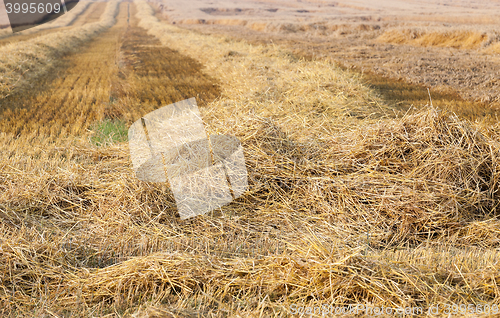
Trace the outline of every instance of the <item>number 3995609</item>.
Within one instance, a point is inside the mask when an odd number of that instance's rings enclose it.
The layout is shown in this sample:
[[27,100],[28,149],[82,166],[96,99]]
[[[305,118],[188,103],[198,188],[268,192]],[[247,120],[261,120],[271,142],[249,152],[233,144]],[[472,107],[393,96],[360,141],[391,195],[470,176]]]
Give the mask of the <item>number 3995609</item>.
[[47,14],[54,13],[59,13],[61,10],[61,4],[59,3],[51,4],[53,3],[17,3],[11,4],[13,3],[5,3],[7,13],[26,13],[24,14],[31,13],[40,13],[38,14],[47,13]]

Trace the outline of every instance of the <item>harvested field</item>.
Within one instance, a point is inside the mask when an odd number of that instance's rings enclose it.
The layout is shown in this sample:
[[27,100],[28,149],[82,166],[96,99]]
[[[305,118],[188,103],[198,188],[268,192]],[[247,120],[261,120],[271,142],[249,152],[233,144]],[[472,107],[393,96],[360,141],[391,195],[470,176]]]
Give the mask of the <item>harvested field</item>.
[[[31,39],[44,35],[65,30],[69,30],[72,26],[81,26],[88,23],[97,22],[103,13],[106,3],[104,2],[90,3],[86,6],[75,8],[76,11],[71,11],[71,18],[61,21],[57,20],[57,23],[45,25],[45,24],[39,27],[30,29],[26,31],[0,39],[0,46],[12,43],[14,43]],[[69,22],[67,25],[64,21]]]
[[[55,20],[51,22],[42,24],[37,26],[20,32],[15,35],[15,37],[26,38],[30,35],[46,30],[50,30],[56,28],[60,28],[68,26],[73,24],[78,17],[85,11],[92,2],[88,1],[83,2],[79,2],[79,5],[73,8],[70,12]],[[0,39],[8,37],[14,36],[10,28],[0,31]],[[46,31],[45,34],[50,33]]]
[[[160,20],[154,6],[140,0],[133,2],[109,3],[96,23],[97,9],[89,12],[66,30],[74,35],[65,49],[31,53],[42,61],[59,57],[56,63],[33,70],[44,75],[23,77],[19,86],[7,81],[0,107],[0,317],[322,317],[322,313],[297,313],[297,307],[345,306],[359,304],[397,308],[422,308],[417,316],[428,316],[430,306],[458,304],[488,305],[491,311],[476,316],[491,316],[500,301],[499,178],[500,128],[487,104],[464,98],[461,90],[431,88],[432,103],[425,87],[384,77],[372,70],[363,74],[338,63],[319,42],[278,37],[270,44],[256,33],[242,33],[241,26],[217,27],[200,23],[195,31]],[[228,205],[192,219],[180,220],[169,184],[138,181],[130,161],[126,130],[133,122],[157,108],[195,96],[208,134],[236,136],[243,145],[250,190]],[[46,35],[0,47],[0,62],[8,67],[7,53],[20,50],[27,43],[43,43],[59,39]],[[337,10],[378,12],[369,2],[355,5],[340,2],[332,7]],[[318,2],[308,0],[291,7],[298,14],[311,14]],[[220,9],[200,11],[214,16],[249,13]],[[461,53],[471,49],[431,47],[438,50]],[[382,30],[360,27],[362,32],[384,34]],[[273,1],[272,7],[280,10],[285,2]],[[318,54],[306,54],[308,48],[316,48]],[[406,45],[424,51],[429,47]],[[356,316],[374,316],[365,311]]]
[[[116,87],[113,97],[120,99],[121,104],[127,104],[127,109],[135,111],[135,116],[129,117],[130,124],[141,116],[159,107],[192,97],[196,97],[199,105],[203,106],[220,95],[220,90],[216,83],[213,79],[202,73],[202,65],[196,61],[162,45],[158,39],[150,35],[143,29],[137,26],[134,16],[133,22],[128,28],[122,40],[121,49],[121,64],[120,75],[127,87]],[[135,7],[132,7],[131,14],[135,15]]]
[[[389,100],[389,104],[405,104],[406,108],[428,102],[427,87],[431,90],[432,96],[454,95],[452,99],[435,100],[444,108],[470,118],[472,108],[481,117],[486,114],[495,118],[500,106],[499,98],[500,84],[497,80],[500,73],[500,58],[495,53],[498,45],[494,44],[479,48],[476,54],[468,50],[461,50],[449,47],[423,47],[403,44],[399,45],[382,43],[376,39],[381,35],[380,31],[370,31],[356,35],[346,35],[327,42],[321,37],[308,39],[299,34],[284,35],[280,33],[266,33],[246,30],[233,26],[229,28],[211,25],[196,26],[190,25],[182,26],[209,34],[221,34],[236,39],[244,38],[253,43],[262,44],[277,44],[285,46],[297,55],[309,59],[324,59],[333,61],[352,71],[367,75],[365,79],[369,85],[378,86],[381,82],[385,82],[384,88],[391,85],[390,89],[407,95],[408,91],[399,89],[401,82],[412,90],[420,92],[415,96],[410,96],[410,99]],[[425,100],[417,96],[426,95]]]
[[[5,109],[2,113],[1,131],[15,135],[28,135],[32,134],[46,136],[56,139],[62,136],[73,136],[82,134],[92,122],[103,119],[105,106],[110,102],[110,88],[113,77],[117,74],[116,54],[120,33],[124,26],[120,28],[116,26],[111,30],[100,36],[89,49],[73,53],[70,58],[63,58],[52,72],[57,76],[43,76],[34,90],[20,91],[3,100]],[[121,9],[122,21],[126,13]],[[115,14],[115,8],[112,8],[111,15]],[[64,103],[64,109],[57,106]]]
[[[107,2],[90,2],[85,11],[76,12],[76,17],[73,21],[69,26],[81,26],[85,24],[93,23],[94,22],[98,22],[102,14],[105,10]],[[70,11],[71,14],[74,11]]]
[[478,49],[488,38],[487,34],[471,31],[457,31],[429,32],[414,30],[391,30],[383,33],[378,39],[378,41],[395,44],[407,44],[426,47],[430,46],[445,47],[450,47],[460,49]]
[[10,95],[18,89],[23,89],[30,85],[30,80],[43,76],[49,72],[58,62],[60,57],[67,53],[77,50],[79,46],[104,30],[112,26],[115,21],[114,17],[117,9],[117,1],[110,1],[106,7],[106,9],[99,21],[94,23],[38,37],[25,41],[17,42],[4,46],[0,54],[0,67],[2,67],[3,73],[0,79],[0,96],[5,97]]
[[[426,2],[419,6],[419,1],[386,1],[372,8],[373,4],[365,1],[364,9],[359,8],[356,14],[351,11],[337,11],[343,4],[334,7],[330,2],[314,3],[305,1],[298,5],[309,11],[308,17],[295,17],[286,10],[296,10],[296,6],[274,3],[280,14],[274,17],[265,15],[258,19],[253,19],[250,15],[228,16],[215,20],[201,14],[196,24],[185,20],[188,15],[186,8],[181,8],[177,0],[165,0],[162,5],[163,19],[186,28],[209,34],[222,34],[237,39],[244,39],[253,43],[278,44],[286,46],[297,54],[306,58],[329,59],[362,73],[369,73],[395,82],[402,81],[415,85],[414,89],[422,87],[425,94],[428,87],[432,91],[459,96],[464,107],[457,107],[448,102],[446,108],[452,111],[468,113],[469,106],[475,109],[482,108],[484,113],[495,116],[500,106],[500,84],[497,80],[500,76],[500,59],[497,52],[500,39],[498,31],[498,20],[489,15],[500,10],[497,2],[486,1],[477,6],[457,0],[453,0],[454,4]],[[249,0],[244,4],[253,9],[263,7]],[[222,0],[218,0],[220,6],[229,6]],[[225,20],[232,20],[231,25],[225,25]]]

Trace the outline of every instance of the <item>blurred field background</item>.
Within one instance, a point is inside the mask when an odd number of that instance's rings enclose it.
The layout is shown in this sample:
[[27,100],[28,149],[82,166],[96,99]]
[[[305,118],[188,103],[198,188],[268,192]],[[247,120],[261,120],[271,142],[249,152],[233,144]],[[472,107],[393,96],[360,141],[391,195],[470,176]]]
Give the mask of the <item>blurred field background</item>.
[[[209,34],[221,34],[253,43],[276,44],[284,45],[297,54],[306,58],[316,58],[333,60],[348,68],[367,74],[368,84],[374,86],[385,95],[387,102],[404,107],[426,103],[427,96],[416,92],[426,92],[427,87],[443,97],[435,99],[439,106],[455,111],[464,107],[473,116],[486,114],[490,108],[498,109],[500,85],[499,32],[499,21],[496,17],[500,11],[500,3],[496,1],[419,1],[415,0],[397,1],[388,0],[375,2],[366,0],[350,1],[326,1],[306,0],[294,2],[282,1],[243,1],[236,4],[225,0],[212,1],[210,5],[202,1],[190,1],[188,6],[177,0],[165,0],[156,4],[161,13],[160,17],[178,26]],[[405,83],[413,83],[416,95],[406,92],[398,99],[399,92]],[[464,105],[457,107],[456,102]]]
[[[243,17],[252,13],[251,1],[237,10],[232,3],[209,7],[203,2],[155,2],[83,2],[78,15],[50,29],[31,29],[30,34],[6,36],[0,46],[0,316],[5,317],[289,317],[292,304],[307,306],[363,304],[398,307],[456,304],[492,305],[500,303],[499,244],[500,222],[498,218],[500,129],[497,120],[496,62],[495,13],[498,1],[473,5],[460,1],[445,1],[453,14],[438,13],[430,2],[421,3],[421,11],[415,3],[385,2],[403,12],[413,12],[411,21],[398,22],[400,15],[389,16],[369,3],[267,1],[259,10],[282,15],[280,19],[258,21]],[[177,214],[174,198],[167,185],[142,182],[135,177],[128,154],[127,129],[137,119],[155,109],[191,97],[196,97],[208,133],[236,136],[244,146],[250,190],[234,202],[207,215],[181,222]],[[478,87],[455,84],[463,76],[483,76],[480,70],[466,69],[467,62],[487,64],[492,83]],[[302,26],[311,23],[306,15],[319,6],[316,22],[335,16],[341,23],[329,25],[322,34]],[[433,63],[466,71],[452,75],[447,85],[433,73]],[[428,58],[418,71],[415,60],[403,60],[412,54],[418,59]],[[443,55],[463,62],[443,64]],[[187,11],[197,12],[186,20]]]

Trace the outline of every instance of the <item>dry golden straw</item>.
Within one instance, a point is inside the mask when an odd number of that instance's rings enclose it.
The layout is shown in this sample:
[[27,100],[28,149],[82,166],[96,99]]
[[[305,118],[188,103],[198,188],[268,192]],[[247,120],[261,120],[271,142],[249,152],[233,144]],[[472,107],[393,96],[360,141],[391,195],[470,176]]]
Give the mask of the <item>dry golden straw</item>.
[[[85,11],[92,2],[93,1],[80,1],[72,10],[55,20],[51,22],[47,23],[19,32],[18,34],[26,35],[27,34],[32,34],[43,30],[62,27],[67,26],[74,22],[77,17]],[[9,28],[4,30],[0,30],[0,39],[10,36],[13,34],[11,29]]]
[[118,1],[110,1],[99,22],[94,23],[71,29],[42,36],[22,42],[18,42],[6,45],[0,48],[0,67],[2,70],[0,77],[0,96],[4,97],[10,94],[15,87],[19,87],[28,82],[30,78],[36,78],[46,73],[53,66],[54,60],[60,59],[63,54],[70,52],[83,43],[111,26],[115,23],[114,17],[116,14]]
[[[148,3],[138,1],[131,5],[130,30],[138,23],[161,41],[177,64],[174,79],[164,88],[158,80],[169,61],[139,61],[130,57],[136,52],[157,49],[159,45],[143,34],[146,44],[126,42],[127,59],[117,42],[118,34],[127,34],[127,3],[121,3],[116,25],[90,42],[102,49],[109,77],[102,76],[100,85],[91,80],[93,70],[76,53],[71,60],[88,83],[63,92],[49,85],[50,107],[42,108],[44,93],[35,103],[46,115],[40,125],[28,120],[30,132],[1,116],[0,151],[0,316],[166,317],[290,317],[292,305],[308,306],[362,304],[397,307],[454,304],[500,304],[499,225],[498,219],[500,127],[469,121],[427,105],[402,115],[394,115],[373,89],[364,85],[361,77],[325,61],[300,59],[279,46],[251,45],[245,42],[183,30],[159,21]],[[185,221],[179,219],[169,184],[140,182],[132,169],[127,142],[96,146],[88,142],[91,133],[74,127],[58,114],[66,91],[73,110],[65,110],[64,116],[78,120],[78,127],[89,127],[85,119],[102,120],[107,106],[130,123],[161,105],[154,97],[169,101],[168,88],[182,82],[182,93],[196,93],[187,83],[194,77],[202,77],[194,67],[182,73],[181,63],[193,65],[175,56],[181,53],[204,64],[205,86],[215,93],[199,109],[208,134],[235,136],[242,142],[250,189],[232,203],[210,214]],[[15,112],[16,122],[33,115],[28,108]],[[111,82],[122,91],[104,104],[101,99],[112,94]],[[220,88],[207,84],[209,75]],[[118,66],[111,68],[114,52]],[[177,80],[178,72],[188,81]]]

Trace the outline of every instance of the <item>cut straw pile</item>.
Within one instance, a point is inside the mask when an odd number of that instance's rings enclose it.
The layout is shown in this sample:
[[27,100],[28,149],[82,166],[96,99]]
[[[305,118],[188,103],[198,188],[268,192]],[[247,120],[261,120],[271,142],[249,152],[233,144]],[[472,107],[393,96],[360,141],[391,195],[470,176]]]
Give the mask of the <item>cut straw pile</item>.
[[61,139],[56,145],[37,135],[28,140],[0,133],[0,144],[6,150],[0,153],[0,281],[0,314],[103,316],[107,314],[141,317],[289,317],[293,305],[316,307],[324,305],[343,306],[356,303],[390,307],[421,306],[425,312],[434,304],[496,304],[500,302],[498,191],[499,128],[472,123],[430,107],[393,118],[373,90],[363,85],[360,78],[323,61],[304,61],[277,47],[255,46],[225,38],[197,34],[160,23],[147,3],[136,2],[140,24],[169,47],[201,61],[221,85],[222,96],[200,109],[209,134],[224,134],[238,137],[244,147],[250,190],[236,201],[208,215],[185,221],[178,220],[173,196],[165,184],[139,182],[133,173],[126,144],[97,148],[84,143]]
[[64,55],[79,47],[83,43],[87,41],[101,32],[111,27],[115,22],[115,18],[118,8],[119,1],[110,1],[102,15],[100,21],[66,30],[37,37],[26,41],[16,42],[0,47],[0,70],[2,71],[0,75],[0,96],[4,97],[12,93],[14,89],[27,84],[35,78],[41,76],[50,70],[53,64],[58,62]]

